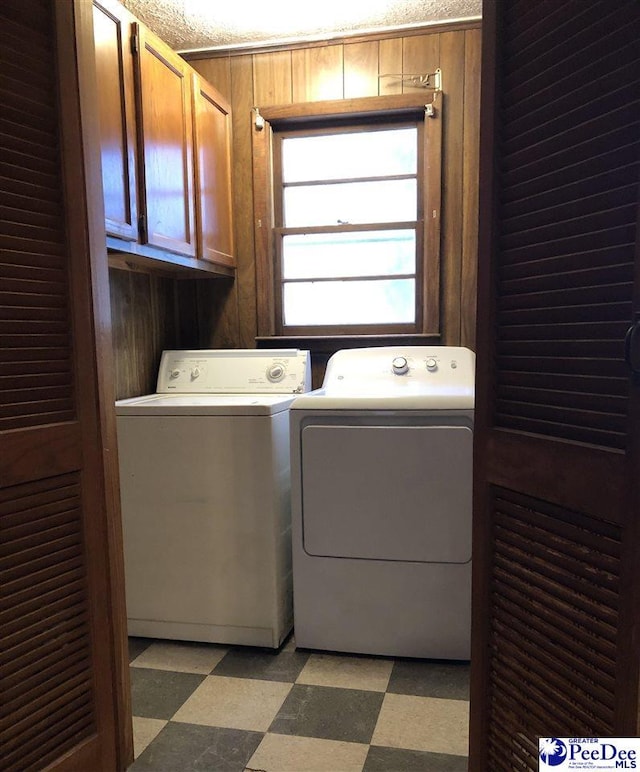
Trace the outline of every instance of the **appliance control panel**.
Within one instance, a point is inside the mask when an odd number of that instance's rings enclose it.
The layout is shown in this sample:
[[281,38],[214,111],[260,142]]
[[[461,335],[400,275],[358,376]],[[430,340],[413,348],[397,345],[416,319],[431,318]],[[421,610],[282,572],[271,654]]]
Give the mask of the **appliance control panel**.
[[475,355],[471,350],[461,347],[429,346],[401,346],[397,347],[379,347],[343,350],[335,353],[328,362],[323,388],[328,396],[346,396],[358,394],[362,396],[408,397],[431,396],[455,396],[458,400],[468,398],[472,405],[475,377]]
[[298,394],[311,390],[310,352],[296,349],[220,349],[204,349],[200,350],[163,351],[157,382],[157,393],[222,393],[241,394],[245,393]]

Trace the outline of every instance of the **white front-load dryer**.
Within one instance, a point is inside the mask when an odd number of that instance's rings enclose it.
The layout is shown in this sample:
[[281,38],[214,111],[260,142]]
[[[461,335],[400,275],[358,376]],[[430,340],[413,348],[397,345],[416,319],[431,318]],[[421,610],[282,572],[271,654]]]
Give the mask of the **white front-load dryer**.
[[322,391],[297,398],[291,407],[292,503],[295,635],[299,647],[385,655],[468,660],[470,649],[472,467],[473,437],[474,355],[468,349],[444,347],[383,347],[338,352],[329,362]]

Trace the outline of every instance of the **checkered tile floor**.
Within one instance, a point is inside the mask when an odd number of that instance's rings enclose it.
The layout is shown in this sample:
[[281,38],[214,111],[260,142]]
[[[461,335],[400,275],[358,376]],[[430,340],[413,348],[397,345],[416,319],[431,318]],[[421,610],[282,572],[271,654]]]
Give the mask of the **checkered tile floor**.
[[468,664],[328,654],[297,650],[292,639],[278,652],[242,647],[231,647],[130,638],[130,646],[135,748],[136,760],[129,772],[244,772],[412,772],[461,772],[467,768],[468,716]]

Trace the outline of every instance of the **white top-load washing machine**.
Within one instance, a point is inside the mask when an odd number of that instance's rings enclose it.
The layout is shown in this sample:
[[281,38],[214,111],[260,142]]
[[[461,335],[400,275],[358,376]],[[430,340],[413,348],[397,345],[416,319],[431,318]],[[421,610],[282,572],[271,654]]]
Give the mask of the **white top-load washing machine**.
[[278,647],[292,626],[289,430],[289,408],[294,396],[311,388],[309,352],[294,350],[193,350],[163,352],[156,394],[116,402],[124,541],[128,627],[130,635],[199,641]]
[[299,647],[396,656],[454,659],[470,658],[472,463],[474,404],[474,354],[466,348],[402,346],[338,351],[329,361],[322,390],[296,398],[291,409],[292,495],[295,636]]

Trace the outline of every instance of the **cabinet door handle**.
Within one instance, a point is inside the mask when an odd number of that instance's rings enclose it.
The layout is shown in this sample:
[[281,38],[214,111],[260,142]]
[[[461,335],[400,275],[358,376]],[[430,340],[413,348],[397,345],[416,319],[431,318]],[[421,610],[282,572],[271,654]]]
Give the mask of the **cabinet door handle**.
[[624,344],[624,353],[626,363],[633,375],[640,376],[640,357],[638,357],[634,363],[634,352],[640,351],[640,347],[636,345],[636,341],[640,335],[640,313],[635,313],[635,319],[626,332]]

